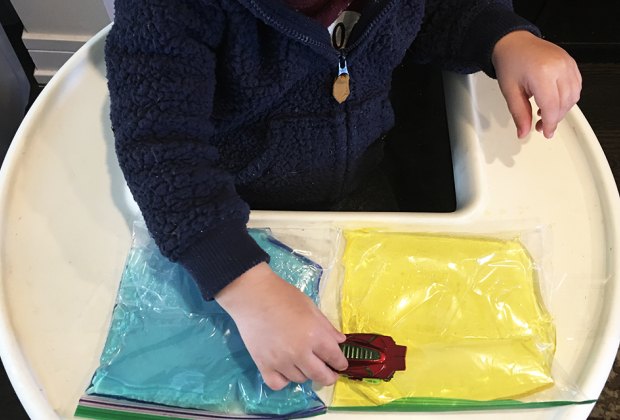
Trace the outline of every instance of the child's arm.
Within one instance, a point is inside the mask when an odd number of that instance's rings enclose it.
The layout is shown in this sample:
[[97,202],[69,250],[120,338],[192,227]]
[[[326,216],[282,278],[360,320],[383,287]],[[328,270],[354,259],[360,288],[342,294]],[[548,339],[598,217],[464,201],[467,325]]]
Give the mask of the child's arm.
[[236,192],[233,174],[218,168],[219,152],[210,141],[214,132],[211,116],[216,82],[217,53],[226,24],[218,3],[214,1],[192,2],[177,0],[157,1],[116,0],[116,20],[106,40],[106,64],[117,155],[126,180],[142,212],[150,232],[163,254],[174,261],[179,261],[192,275],[205,298],[210,299],[215,295],[237,324],[246,345],[269,386],[275,389],[281,388],[289,381],[302,382],[309,378],[323,384],[334,383],[336,375],[325,363],[336,369],[346,368],[346,361],[337,344],[343,339],[307,297],[273,273],[265,262],[269,256],[253,241],[246,228],[250,208]]
[[492,60],[500,87],[514,120],[519,138],[526,136],[530,131],[532,120],[532,110],[529,99],[533,96],[538,106],[540,119],[536,124],[536,129],[549,138],[553,137],[558,123],[579,99],[582,79],[576,63],[563,49],[526,31],[515,31],[501,38],[493,49]]
[[309,379],[322,385],[332,385],[338,376],[330,367],[336,370],[345,370],[348,364],[338,344],[345,340],[345,336],[336,330],[308,297],[276,275],[265,262],[251,269],[224,288],[216,296],[216,300],[232,317],[250,354],[258,367],[266,384],[275,391],[281,389],[290,382],[302,383]]
[[516,124],[518,137],[524,137],[530,130],[532,118],[529,98],[533,96],[540,109],[541,120],[536,123],[537,130],[542,131],[546,137],[552,137],[559,121],[578,100],[581,87],[581,77],[574,61],[564,50],[538,37],[540,33],[536,26],[515,14],[510,0],[426,0],[424,23],[411,49],[414,60],[423,63],[434,63],[445,69],[463,73],[469,73],[481,70],[498,80]]

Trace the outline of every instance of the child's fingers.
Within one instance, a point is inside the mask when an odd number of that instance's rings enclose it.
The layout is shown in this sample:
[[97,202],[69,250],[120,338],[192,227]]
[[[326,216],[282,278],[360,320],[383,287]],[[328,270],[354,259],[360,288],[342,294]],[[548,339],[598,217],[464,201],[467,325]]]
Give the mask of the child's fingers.
[[278,372],[274,370],[268,369],[263,372],[263,369],[259,369],[261,373],[263,380],[268,387],[275,391],[283,389],[290,382],[283,375]]
[[580,94],[582,87],[583,79],[582,81],[582,76],[578,67],[575,62],[575,64],[573,68],[573,77],[574,77],[576,81],[578,94]]
[[581,81],[577,78],[573,77],[565,80],[563,79],[558,81],[558,86],[560,90],[560,96],[562,99],[562,116],[566,115],[566,114],[579,100],[581,92]]
[[[561,95],[562,101],[560,116],[560,121],[579,100],[579,94],[580,88],[576,88],[576,90],[565,89]],[[537,131],[542,132],[543,128],[541,119],[536,123],[535,127]],[[542,112],[540,108],[539,108],[536,113],[538,117],[542,117]]]
[[345,369],[348,367],[348,363],[342,351],[337,343],[332,341],[327,340],[317,344],[313,351],[316,356],[322,361],[336,371],[340,371]]
[[572,98],[571,88],[566,82],[561,79],[557,81],[558,90],[559,102],[558,112],[560,120],[572,106],[571,100]]
[[535,128],[537,132],[542,132],[543,130],[542,124],[542,120],[538,120],[535,125]]
[[334,384],[338,378],[338,375],[326,365],[322,359],[313,353],[309,358],[305,359],[298,367],[308,379],[323,386],[328,386]]
[[536,129],[543,132],[546,138],[550,138],[553,136],[559,123],[570,110],[578,101],[580,96],[581,86],[580,77],[571,77],[569,78],[561,78],[556,81],[556,89],[546,89],[539,95],[535,97],[540,106],[540,108],[537,114],[543,119],[536,124]]
[[345,340],[346,342],[346,335],[336,329],[332,327],[333,329],[333,335],[336,340],[339,343],[343,343]]
[[341,343],[345,341],[346,339],[346,335],[336,329],[326,317],[323,317],[324,323],[330,334],[336,341],[336,342]]
[[337,351],[333,350],[327,353],[323,353],[317,352],[316,355],[334,370],[339,371],[345,370],[348,366],[348,362],[344,355],[339,347]]
[[305,383],[308,379],[304,373],[294,365],[292,365],[280,370],[279,374],[289,381],[297,383]]
[[518,84],[514,84],[511,86],[505,87],[502,90],[504,95],[510,112],[517,128],[517,134],[518,138],[522,138],[530,131],[532,120],[532,112],[531,105],[529,101],[529,96],[520,88]]
[[534,91],[534,97],[541,110],[542,131],[545,137],[549,138],[553,137],[554,133],[561,118],[559,89],[557,83],[552,82],[539,85]]

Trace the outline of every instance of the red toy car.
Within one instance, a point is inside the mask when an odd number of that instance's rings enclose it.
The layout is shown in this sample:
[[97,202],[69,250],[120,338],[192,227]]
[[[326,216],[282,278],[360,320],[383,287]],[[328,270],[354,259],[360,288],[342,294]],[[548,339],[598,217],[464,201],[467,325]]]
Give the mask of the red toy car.
[[351,334],[346,334],[347,338],[340,346],[349,363],[348,368],[339,373],[353,380],[372,379],[388,381],[391,380],[395,372],[406,368],[405,364],[406,346],[397,345],[391,337],[382,335],[374,334],[355,333]]

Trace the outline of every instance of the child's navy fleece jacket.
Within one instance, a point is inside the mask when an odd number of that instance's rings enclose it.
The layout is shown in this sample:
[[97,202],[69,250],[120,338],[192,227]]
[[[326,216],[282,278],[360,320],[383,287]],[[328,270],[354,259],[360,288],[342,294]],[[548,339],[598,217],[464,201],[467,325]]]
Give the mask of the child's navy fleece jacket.
[[[268,258],[246,232],[250,206],[298,209],[315,208],[335,202],[354,187],[358,179],[381,157],[368,147],[392,127],[394,118],[388,95],[393,71],[408,50],[419,62],[432,63],[459,72],[484,71],[492,76],[491,52],[496,41],[509,32],[522,29],[537,33],[536,27],[512,13],[510,0],[377,0],[369,3],[344,50],[333,49],[327,30],[320,23],[285,6],[281,0],[116,0],[115,21],[106,41],[106,61],[111,103],[111,116],[119,163],[151,233],[164,255],[182,264],[191,273],[207,300],[237,277]],[[332,87],[339,70],[346,68],[350,77],[350,96],[341,104],[332,97]]]

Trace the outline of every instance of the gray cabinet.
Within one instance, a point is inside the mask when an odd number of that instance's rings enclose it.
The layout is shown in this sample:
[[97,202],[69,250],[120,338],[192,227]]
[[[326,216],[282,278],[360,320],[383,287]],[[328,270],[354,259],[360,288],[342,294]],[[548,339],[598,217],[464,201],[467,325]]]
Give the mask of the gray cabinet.
[[90,38],[109,23],[110,19],[106,6],[111,6],[111,2],[107,5],[101,0],[10,0],[24,26],[23,41],[31,56],[36,66],[35,77],[39,83],[46,83],[69,57]]
[[21,66],[6,35],[1,25],[0,27],[0,162],[2,161],[15,132],[23,117],[28,102],[30,86]]

